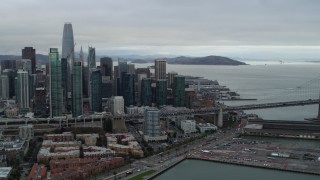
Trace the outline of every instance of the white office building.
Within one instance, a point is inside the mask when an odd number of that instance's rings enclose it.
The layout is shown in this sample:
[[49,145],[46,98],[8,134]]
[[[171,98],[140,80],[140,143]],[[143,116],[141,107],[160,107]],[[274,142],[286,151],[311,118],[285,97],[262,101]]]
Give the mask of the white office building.
[[111,112],[114,116],[119,115],[123,115],[124,113],[124,100],[122,96],[114,96],[111,98],[110,105],[110,110]]
[[180,122],[181,124],[180,128],[184,131],[184,133],[188,134],[186,133],[192,133],[197,132],[196,125],[196,124],[195,120],[183,120]]

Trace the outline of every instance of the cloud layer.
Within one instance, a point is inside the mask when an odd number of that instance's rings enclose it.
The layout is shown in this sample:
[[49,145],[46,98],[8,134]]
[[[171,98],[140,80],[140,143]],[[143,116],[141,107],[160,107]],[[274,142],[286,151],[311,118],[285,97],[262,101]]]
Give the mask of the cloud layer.
[[319,34],[320,26],[320,0],[248,0],[244,1],[232,0],[134,0],[81,0],[73,1],[57,0],[53,1],[45,0],[11,0],[0,5],[0,54],[19,54],[23,46],[34,46],[39,53],[46,53],[50,47],[57,47],[61,49],[62,32],[64,22],[72,22],[75,40],[79,49],[82,44],[85,48],[89,44],[97,48],[98,54],[120,55],[125,54],[169,54],[200,55],[217,54],[229,56],[255,57],[259,56],[283,57],[294,57],[298,56],[314,58],[320,55],[320,38]]

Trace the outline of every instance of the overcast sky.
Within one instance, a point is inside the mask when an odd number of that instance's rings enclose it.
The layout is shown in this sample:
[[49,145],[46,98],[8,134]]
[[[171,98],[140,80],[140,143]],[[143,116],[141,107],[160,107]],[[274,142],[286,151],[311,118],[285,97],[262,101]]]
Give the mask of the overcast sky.
[[269,59],[274,58],[294,59],[301,58],[311,58],[320,59],[320,0],[315,0],[12,0],[0,3],[0,54],[20,54],[23,46],[32,46],[36,48],[38,53],[47,54],[49,47],[58,47],[61,53],[62,34],[64,22],[71,22],[73,26],[74,36],[77,52],[82,44],[85,52],[89,44],[96,48],[97,54],[110,55],[122,55],[135,54],[144,55],[157,54],[202,56],[203,55],[222,55],[232,57]]

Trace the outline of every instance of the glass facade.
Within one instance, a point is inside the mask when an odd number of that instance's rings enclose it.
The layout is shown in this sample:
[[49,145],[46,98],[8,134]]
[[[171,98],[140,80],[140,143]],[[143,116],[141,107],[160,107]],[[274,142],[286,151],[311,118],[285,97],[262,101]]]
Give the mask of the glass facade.
[[167,80],[163,79],[159,79],[158,81],[157,79],[156,90],[156,102],[158,107],[165,105],[166,105],[167,93]]
[[58,48],[50,48],[49,59],[50,79],[50,116],[52,117],[56,116],[60,116],[62,115],[63,97],[62,80],[61,63],[59,60]]
[[152,104],[152,96],[151,83],[151,79],[147,78],[143,78],[145,79],[142,79],[141,84],[141,91],[140,100],[141,106],[151,106]]
[[90,103],[91,111],[96,112],[101,112],[102,110],[102,96],[101,92],[102,86],[102,80],[101,71],[98,69],[91,69],[90,82]]
[[74,62],[72,70],[72,116],[75,117],[79,116],[83,114],[83,105],[82,82],[82,62]]
[[134,75],[132,74],[122,73],[123,78],[122,87],[124,100],[125,106],[135,105],[135,86]]
[[185,103],[185,77],[183,76],[177,75],[174,77],[173,88],[173,106],[176,107],[184,107]]
[[[62,82],[63,94],[63,104],[65,109],[67,109],[68,99],[68,88],[69,90],[68,85],[68,78],[62,78]],[[62,58],[61,61],[61,69],[62,77],[68,77],[68,63],[66,58]]]
[[144,115],[144,135],[147,135],[152,137],[161,135],[160,134],[160,111],[157,109],[146,109]]

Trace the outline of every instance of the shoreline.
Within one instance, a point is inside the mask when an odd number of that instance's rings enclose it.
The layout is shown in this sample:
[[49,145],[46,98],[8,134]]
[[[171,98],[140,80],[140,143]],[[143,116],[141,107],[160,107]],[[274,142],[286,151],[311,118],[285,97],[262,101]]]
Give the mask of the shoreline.
[[185,157],[181,159],[169,166],[158,172],[157,172],[146,178],[147,180],[151,180],[154,179],[167,171],[173,168],[180,163],[186,160],[192,160],[205,161],[219,163],[234,165],[240,166],[244,166],[254,168],[258,168],[268,170],[282,171],[294,173],[298,173],[303,174],[320,176],[320,172],[305,171],[301,170],[289,169],[273,167],[269,166],[270,167],[259,165],[247,164],[242,162],[230,161],[226,161],[215,159],[209,159],[194,157],[188,156],[190,157]]

